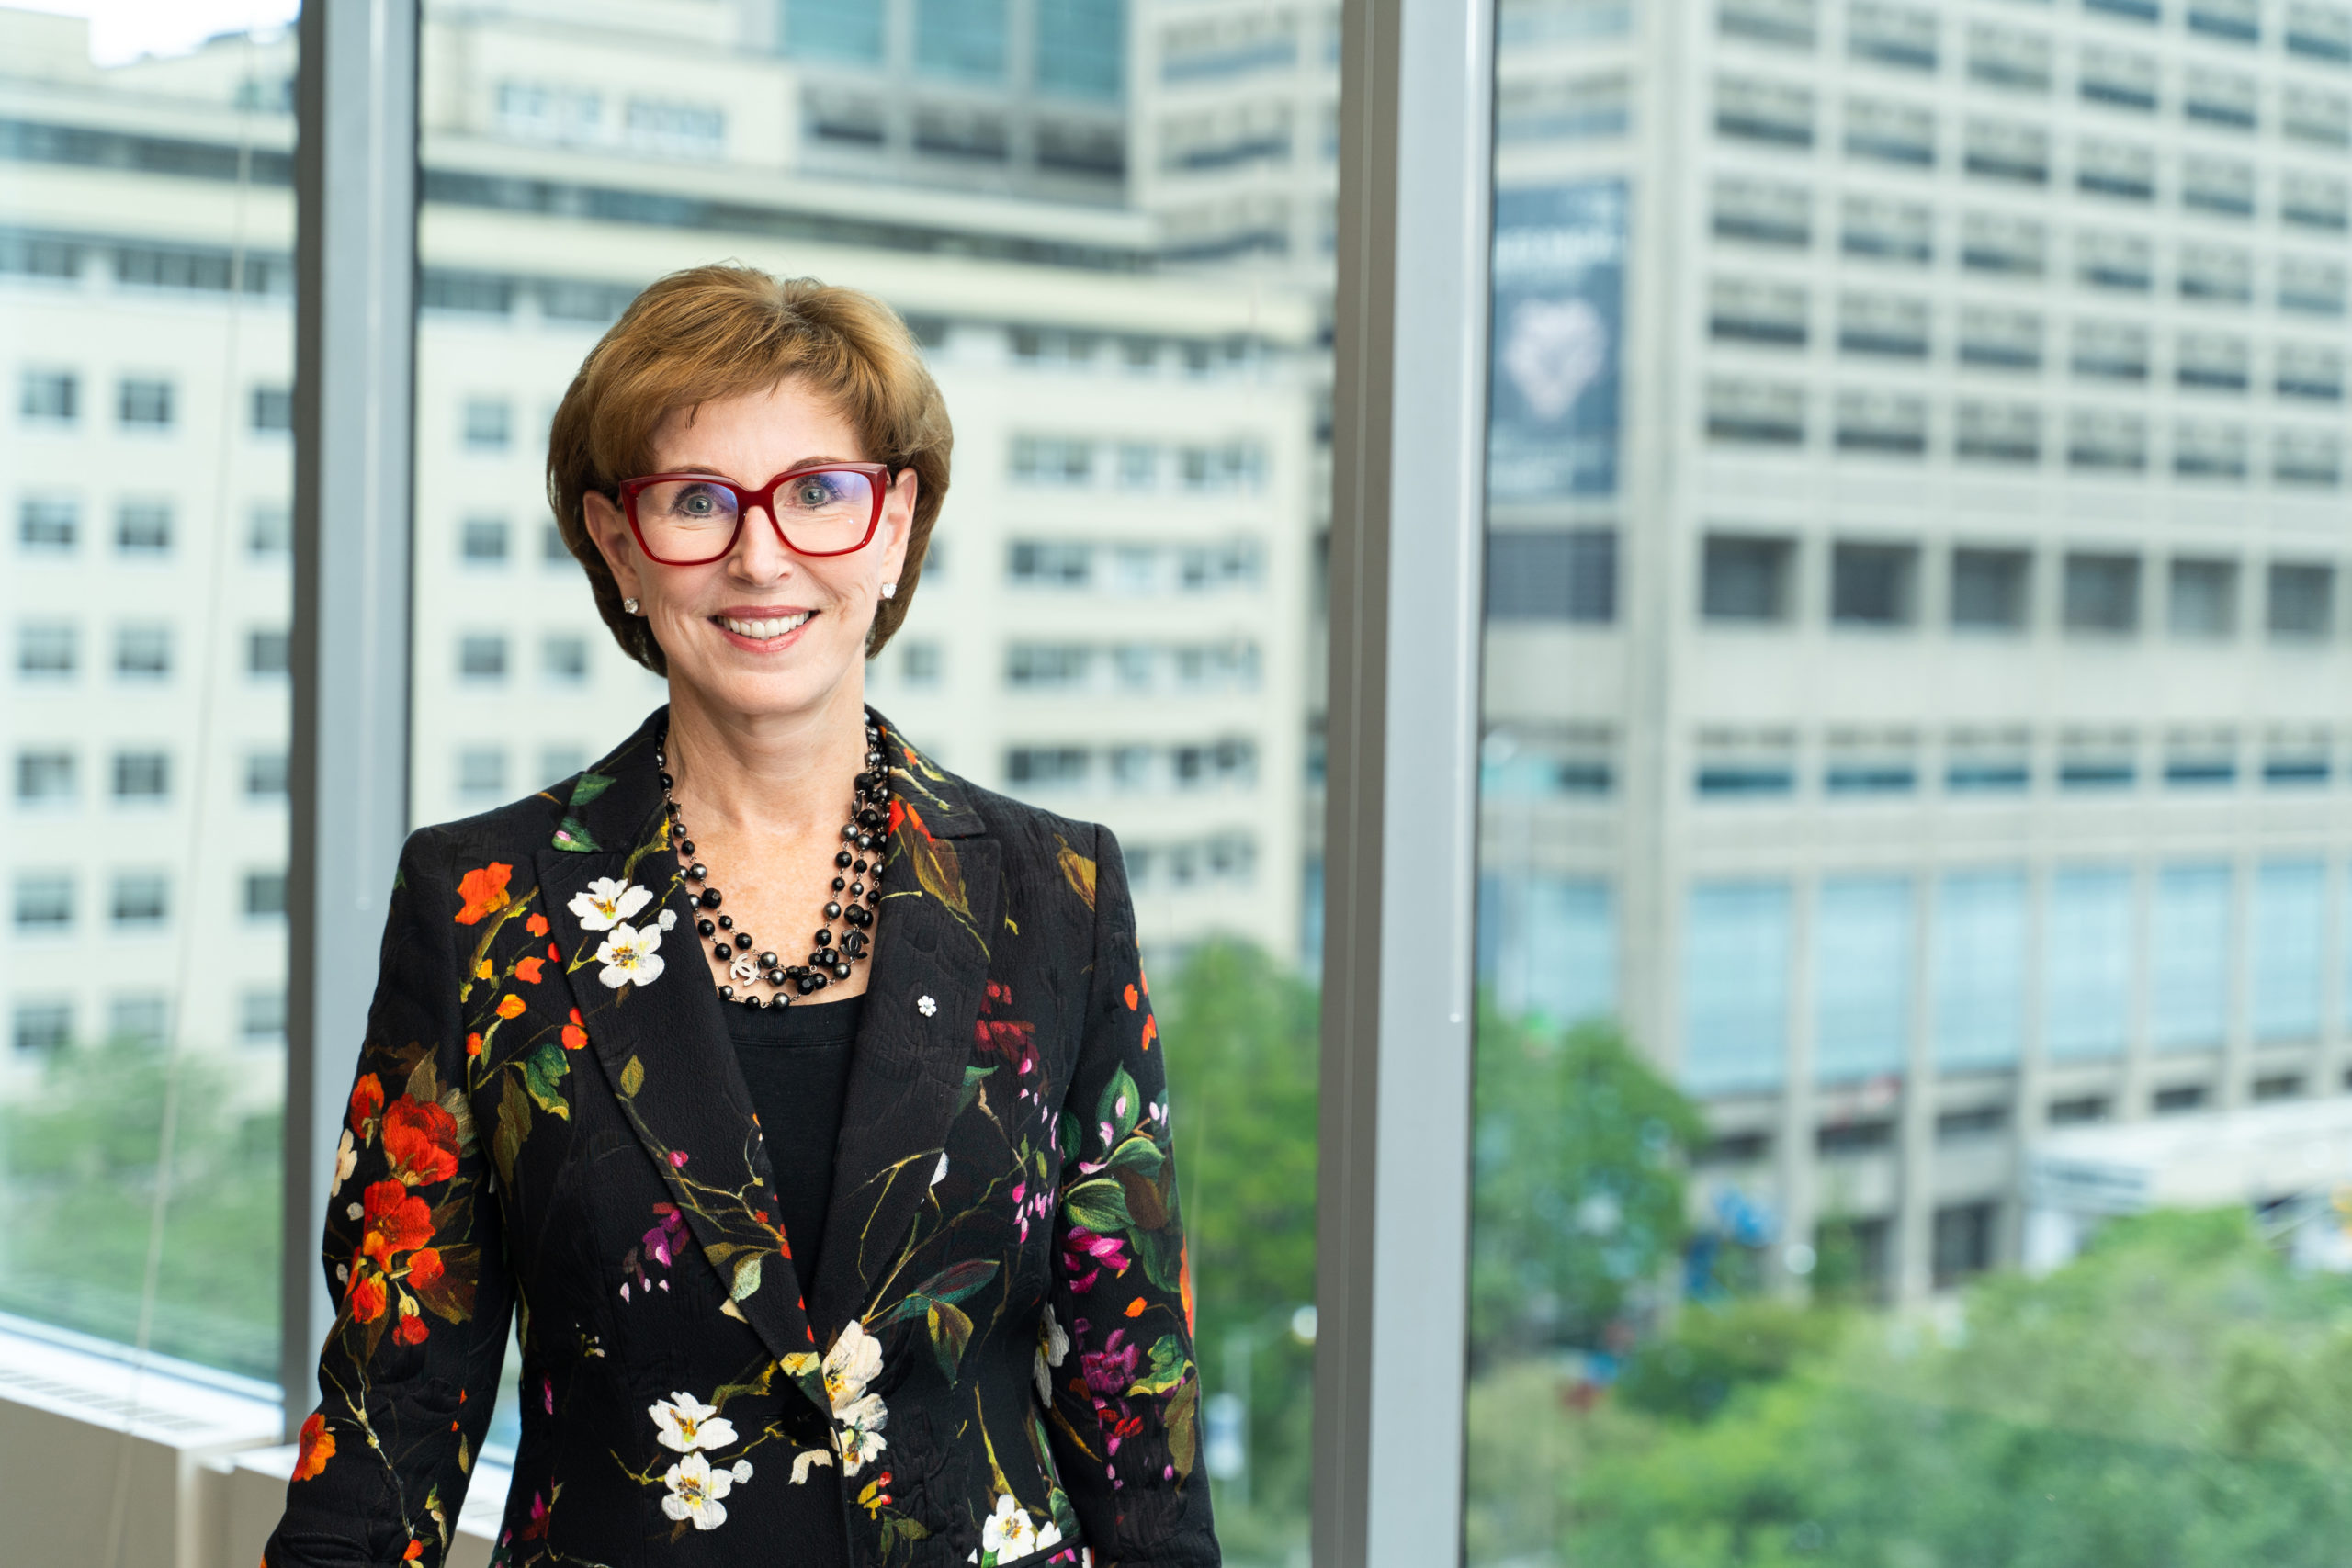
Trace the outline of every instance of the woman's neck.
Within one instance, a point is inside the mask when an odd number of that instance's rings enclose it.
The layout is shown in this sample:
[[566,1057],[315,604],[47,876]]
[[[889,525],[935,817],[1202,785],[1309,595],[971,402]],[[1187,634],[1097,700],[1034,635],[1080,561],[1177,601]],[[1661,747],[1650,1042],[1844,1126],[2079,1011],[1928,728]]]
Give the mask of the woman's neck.
[[691,800],[696,827],[751,829],[762,836],[836,829],[851,780],[864,764],[865,747],[862,682],[852,682],[820,708],[786,715],[748,715],[715,708],[693,691],[673,683],[666,757],[681,800]]

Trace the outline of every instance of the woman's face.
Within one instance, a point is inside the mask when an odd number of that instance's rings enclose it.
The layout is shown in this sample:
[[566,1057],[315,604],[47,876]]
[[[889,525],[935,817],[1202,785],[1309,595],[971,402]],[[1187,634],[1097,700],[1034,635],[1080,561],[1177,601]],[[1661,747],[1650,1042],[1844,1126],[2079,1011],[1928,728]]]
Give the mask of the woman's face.
[[[670,566],[646,559],[619,505],[593,491],[585,497],[586,521],[625,597],[635,599],[666,656],[673,689],[719,711],[746,716],[805,715],[862,702],[865,646],[883,584],[897,581],[904,563],[916,492],[912,469],[899,473],[886,494],[880,522],[864,547],[846,555],[808,558],[786,547],[763,507],[747,513],[729,554],[707,565]],[[820,461],[873,461],[848,422],[797,378],[768,389],[673,412],[654,436],[652,473],[707,471],[756,490],[778,474]]]

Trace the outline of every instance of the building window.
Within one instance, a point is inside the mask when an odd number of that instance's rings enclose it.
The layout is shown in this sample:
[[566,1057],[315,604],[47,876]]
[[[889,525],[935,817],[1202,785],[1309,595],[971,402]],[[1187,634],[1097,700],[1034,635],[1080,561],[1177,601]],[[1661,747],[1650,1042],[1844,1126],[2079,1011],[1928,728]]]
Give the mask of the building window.
[[169,797],[171,778],[170,757],[164,750],[119,750],[113,758],[112,794],[117,801],[162,802]]
[[2286,9],[2285,43],[2289,53],[2333,64],[2352,63],[2352,9],[2317,0],[2297,0]]
[[2235,562],[2225,560],[2176,558],[2169,563],[2168,628],[2174,637],[2199,639],[2224,639],[2235,636],[2237,626],[2238,570]]
[[507,757],[503,749],[493,747],[470,747],[459,750],[457,759],[457,783],[458,794],[471,802],[501,797],[506,791]]
[[2181,299],[2240,304],[2251,302],[2253,268],[2250,253],[2232,247],[2191,244],[2182,247],[2178,289]]
[[508,400],[495,398],[473,398],[466,400],[462,412],[461,433],[464,446],[470,452],[493,453],[507,451],[512,440],[513,409]]
[[14,888],[14,920],[19,934],[55,933],[69,930],[74,922],[74,882],[68,874],[49,873],[18,873]]
[[287,993],[281,987],[246,990],[239,1000],[239,1033],[241,1041],[247,1045],[267,1046],[284,1044],[288,1021]]
[[253,629],[248,632],[246,642],[246,664],[248,675],[254,677],[283,677],[289,671],[289,634],[284,630],[267,629]]
[[1962,225],[1962,264],[1968,271],[2019,277],[2039,277],[2045,274],[2049,234],[2046,225],[2034,220],[1978,212],[1964,213]]
[[2031,556],[2027,550],[2007,548],[1975,548],[1962,547],[1952,552],[1951,587],[1951,622],[1955,630],[2013,633],[2024,631],[2028,622]]
[[167,1042],[170,1014],[168,998],[161,994],[144,991],[116,995],[109,998],[107,1038],[110,1042],[150,1049],[160,1048]]
[[2140,558],[2128,554],[2069,553],[2064,563],[2063,617],[2064,627],[2071,632],[2128,635],[2139,627]]
[[1689,891],[1681,980],[1683,1036],[1679,1072],[1685,1090],[1702,1095],[1772,1089],[1781,1082],[1785,1070],[1791,931],[1791,890],[1782,881],[1696,883]]
[[1008,0],[917,0],[915,10],[915,64],[920,74],[966,82],[1000,82],[1005,78],[1008,56]]
[[2145,238],[2103,231],[2078,231],[2075,242],[2077,280],[2088,288],[2130,292],[2148,292],[2153,280],[2153,247]]
[[2040,127],[1996,119],[1973,118],[1967,124],[1964,152],[1964,171],[1973,176],[2041,186],[2049,183],[2051,153],[2049,132]]
[[2154,150],[2143,144],[2087,136],[2078,144],[2075,162],[2077,188],[2085,193],[2143,202],[2154,200],[2157,164]]
[[2149,332],[2145,327],[2132,323],[2084,319],[2074,323],[2069,366],[2074,375],[2086,379],[2139,383],[2148,379],[2151,350]]
[[53,806],[70,802],[78,795],[76,758],[70,750],[28,750],[17,753],[16,798],[20,806]]
[[2050,90],[2052,74],[2052,39],[2045,34],[1978,22],[1970,28],[1967,69],[1972,81],[2011,91],[2042,94]]
[[543,565],[568,565],[575,563],[560,524],[549,518],[543,523],[540,533],[541,546],[540,555]]
[[30,622],[19,626],[17,667],[21,677],[33,680],[68,679],[75,673],[78,663],[78,639],[76,628],[69,623]]
[[170,501],[159,499],[122,501],[116,513],[116,545],[119,551],[127,556],[162,557],[170,554],[173,541],[174,513]]
[[2283,640],[2323,640],[2332,636],[2335,569],[2330,565],[2274,562],[2267,568],[2267,627],[2272,637]]
[[291,389],[277,387],[254,387],[250,393],[249,422],[251,430],[257,434],[274,434],[291,433],[293,422],[293,400]]
[[2272,479],[2278,483],[2301,487],[2333,488],[2340,484],[2342,470],[2342,442],[2333,431],[2283,430],[2275,433],[2272,442]]
[[503,566],[508,559],[510,529],[506,520],[499,517],[479,516],[463,519],[459,528],[460,558],[466,564],[473,566]]
[[552,784],[568,779],[583,771],[589,760],[586,750],[576,745],[556,744],[543,747],[539,753],[539,776]]
[[[2255,208],[2255,172],[2251,163],[2191,155],[2184,160],[2181,202],[2184,209],[2236,218],[2251,217]],[[2341,189],[2335,190],[2335,222],[2315,225],[2322,227],[2342,227]]]
[[1712,192],[1712,230],[1716,238],[1786,249],[1808,249],[1812,240],[1812,195],[1804,186],[1739,177],[1721,177],[1714,181]]
[[2245,426],[2198,421],[2182,421],[2176,424],[2174,434],[2174,473],[2186,477],[2243,481],[2248,471],[2249,435]]
[[2186,73],[2183,107],[2184,117],[2192,121],[2228,129],[2252,130],[2256,125],[2259,87],[2255,78],[2238,73],[2192,68]]
[[1929,350],[1929,309],[1923,298],[1849,291],[1840,296],[1838,320],[1838,348],[1844,353],[1904,359],[1925,359]]
[[243,904],[244,915],[249,919],[278,919],[286,916],[288,879],[285,871],[251,871],[244,875]]
[[1814,957],[1816,1069],[1821,1082],[1853,1082],[1904,1070],[1910,1034],[1913,885],[1904,876],[1825,877],[1818,887]]
[[2044,914],[2044,1044],[2052,1060],[2082,1060],[2121,1055],[2128,1042],[2132,986],[2133,907],[2132,874],[2128,870],[2096,867],[2064,867],[2052,873]]
[[503,681],[507,673],[507,641],[503,634],[471,634],[460,637],[458,651],[458,673],[461,680],[479,682]]
[[1832,549],[1831,620],[1837,625],[1889,627],[1912,625],[1917,619],[1917,585],[1919,551],[1916,546],[1838,543]]
[[53,1054],[64,1050],[73,1043],[74,1009],[70,999],[20,999],[15,1007],[13,1021],[13,1045],[18,1053]]
[[164,874],[153,872],[119,872],[113,879],[110,909],[113,924],[119,930],[158,930],[168,918],[168,881]]
[[2280,127],[2287,137],[2337,150],[2352,145],[2352,98],[2341,94],[2290,83],[2285,85],[2280,99]]
[[65,426],[74,423],[78,416],[78,376],[69,370],[27,369],[20,374],[19,417],[27,423]]
[[[2284,223],[2335,233],[2344,233],[2352,219],[2352,188],[2340,179],[2290,170],[2281,176],[2279,215]],[[2245,212],[2252,211],[2251,169],[2245,171]]]
[[929,688],[938,686],[944,675],[943,651],[937,643],[924,640],[910,640],[900,644],[899,674],[902,683],[914,688]]
[[1094,549],[1091,545],[1069,542],[1014,541],[1008,548],[1008,580],[1016,586],[1083,589],[1091,583]]
[[1814,144],[1814,95],[1810,88],[1754,78],[1724,76],[1716,84],[1715,130],[1720,136],[1790,148],[1809,148]]
[[1071,787],[1085,784],[1089,772],[1090,754],[1082,748],[1030,746],[1011,748],[1006,754],[1006,777],[1012,785],[1031,787]]
[[1959,359],[1963,365],[2004,370],[2039,370],[2042,363],[2043,319],[2038,311],[1967,306],[1961,310]]
[[1839,451],[1913,457],[1923,455],[1928,444],[1928,404],[1922,397],[1878,391],[1847,390],[1838,393],[1836,404],[1835,441]]
[[1955,730],[1946,738],[1944,787],[1949,794],[1973,795],[2023,793],[2030,787],[2032,778],[2031,737],[2021,728],[1992,731]]
[[248,798],[259,800],[283,799],[288,793],[289,771],[288,755],[285,751],[266,750],[248,753],[244,760],[244,792]]
[[2232,870],[2225,864],[2160,867],[2150,915],[2148,1015],[2154,1046],[2160,1051],[2219,1048],[2227,1032],[2231,932]]
[[1775,446],[1801,446],[1804,439],[1804,389],[1800,384],[1711,378],[1706,391],[1706,433],[1711,442]]
[[1487,534],[1487,614],[1490,619],[1547,621],[1598,625],[1614,622],[1617,598],[1617,532],[1610,528],[1542,530],[1492,529]]
[[1082,440],[1017,436],[1012,445],[1012,471],[1016,481],[1040,485],[1081,487],[1093,482],[1094,443]]
[[1723,0],[1718,12],[1718,29],[1723,36],[1786,48],[1810,50],[1815,41],[1815,9],[1814,0]]
[[2262,863],[2256,871],[2247,950],[2253,1033],[2259,1043],[2315,1042],[2321,1034],[2323,978],[2325,964],[2326,871],[2319,861],[2274,861]]
[[1790,620],[1793,611],[1792,588],[1796,545],[1793,539],[1710,534],[1703,542],[1702,614],[1705,620],[1718,622],[1776,623]]
[[[1935,1288],[1946,1290],[1991,1268],[1994,1260],[1994,1238],[1996,1206],[1989,1201],[1936,1209],[1933,1221],[1932,1246],[1932,1272]],[[2108,6],[2132,4],[2135,0],[2089,0],[2090,5]]]
[[1719,341],[1790,347],[1803,346],[1808,337],[1808,299],[1804,288],[1720,277],[1711,284],[1709,326],[1711,338]]
[[2188,0],[2187,24],[2190,32],[2235,42],[2251,44],[2259,40],[2260,0]]
[[115,668],[118,677],[143,681],[163,680],[170,675],[172,664],[172,627],[165,624],[137,624],[117,627]]
[[1905,265],[1924,266],[1931,263],[1934,253],[1934,221],[1932,209],[1923,204],[1861,196],[1847,196],[1841,202],[1841,250],[1849,256]]
[[2077,410],[2069,416],[2067,456],[2069,465],[2076,468],[2130,474],[2145,471],[2147,464],[2147,431],[2145,420],[2137,414]]
[[2330,403],[2342,401],[2344,391],[2344,356],[2340,350],[2331,346],[2304,344],[2279,344],[2277,353],[2273,387],[2278,396]]
[[1917,168],[1932,167],[1936,160],[1936,123],[1933,112],[1911,105],[1856,96],[1846,101],[1843,149],[1848,157]]
[[2016,1062],[2023,1036],[2027,931],[2027,884],[2023,874],[2000,868],[1949,873],[1937,886],[1932,964],[1936,1064],[1945,1069],[2005,1066]]
[[58,554],[71,553],[78,542],[79,502],[68,496],[28,496],[19,502],[19,547],[28,553]]
[[556,633],[546,636],[542,647],[542,666],[548,679],[558,683],[577,684],[584,682],[588,677],[589,649],[586,638],[576,634]]
[[145,378],[124,378],[118,386],[118,423],[128,430],[167,431],[174,423],[175,404],[174,385],[167,380]]
[[290,508],[279,503],[261,503],[253,507],[248,517],[247,547],[249,554],[259,559],[281,559],[290,557],[292,542],[292,523]]
[[2039,464],[2041,455],[2041,416],[2040,408],[2030,403],[2004,403],[1962,400],[1955,411],[1954,456],[1962,461],[2029,465]]
[[1880,3],[1876,0],[1854,0],[1847,13],[1847,39],[1849,54],[1852,59],[1932,73],[1939,66],[1938,19],[1934,10]]

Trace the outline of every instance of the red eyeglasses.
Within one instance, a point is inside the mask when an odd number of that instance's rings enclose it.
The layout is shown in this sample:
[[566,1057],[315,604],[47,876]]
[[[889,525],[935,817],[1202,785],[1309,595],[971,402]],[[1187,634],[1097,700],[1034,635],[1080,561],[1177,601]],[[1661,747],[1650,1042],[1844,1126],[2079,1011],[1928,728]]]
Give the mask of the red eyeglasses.
[[662,565],[700,565],[721,559],[734,548],[747,514],[755,507],[765,511],[784,545],[804,557],[833,557],[862,549],[876,530],[891,477],[889,466],[876,463],[826,463],[786,470],[755,491],[714,475],[674,473],[627,479],[619,486],[621,502],[635,536],[648,558]]

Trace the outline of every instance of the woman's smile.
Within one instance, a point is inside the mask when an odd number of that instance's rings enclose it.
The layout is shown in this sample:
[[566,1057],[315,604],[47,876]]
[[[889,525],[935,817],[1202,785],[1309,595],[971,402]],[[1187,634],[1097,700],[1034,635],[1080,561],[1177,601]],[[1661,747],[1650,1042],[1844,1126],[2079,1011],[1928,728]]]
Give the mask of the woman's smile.
[[818,614],[814,609],[730,606],[707,618],[719,628],[729,642],[752,652],[775,652],[792,646]]

